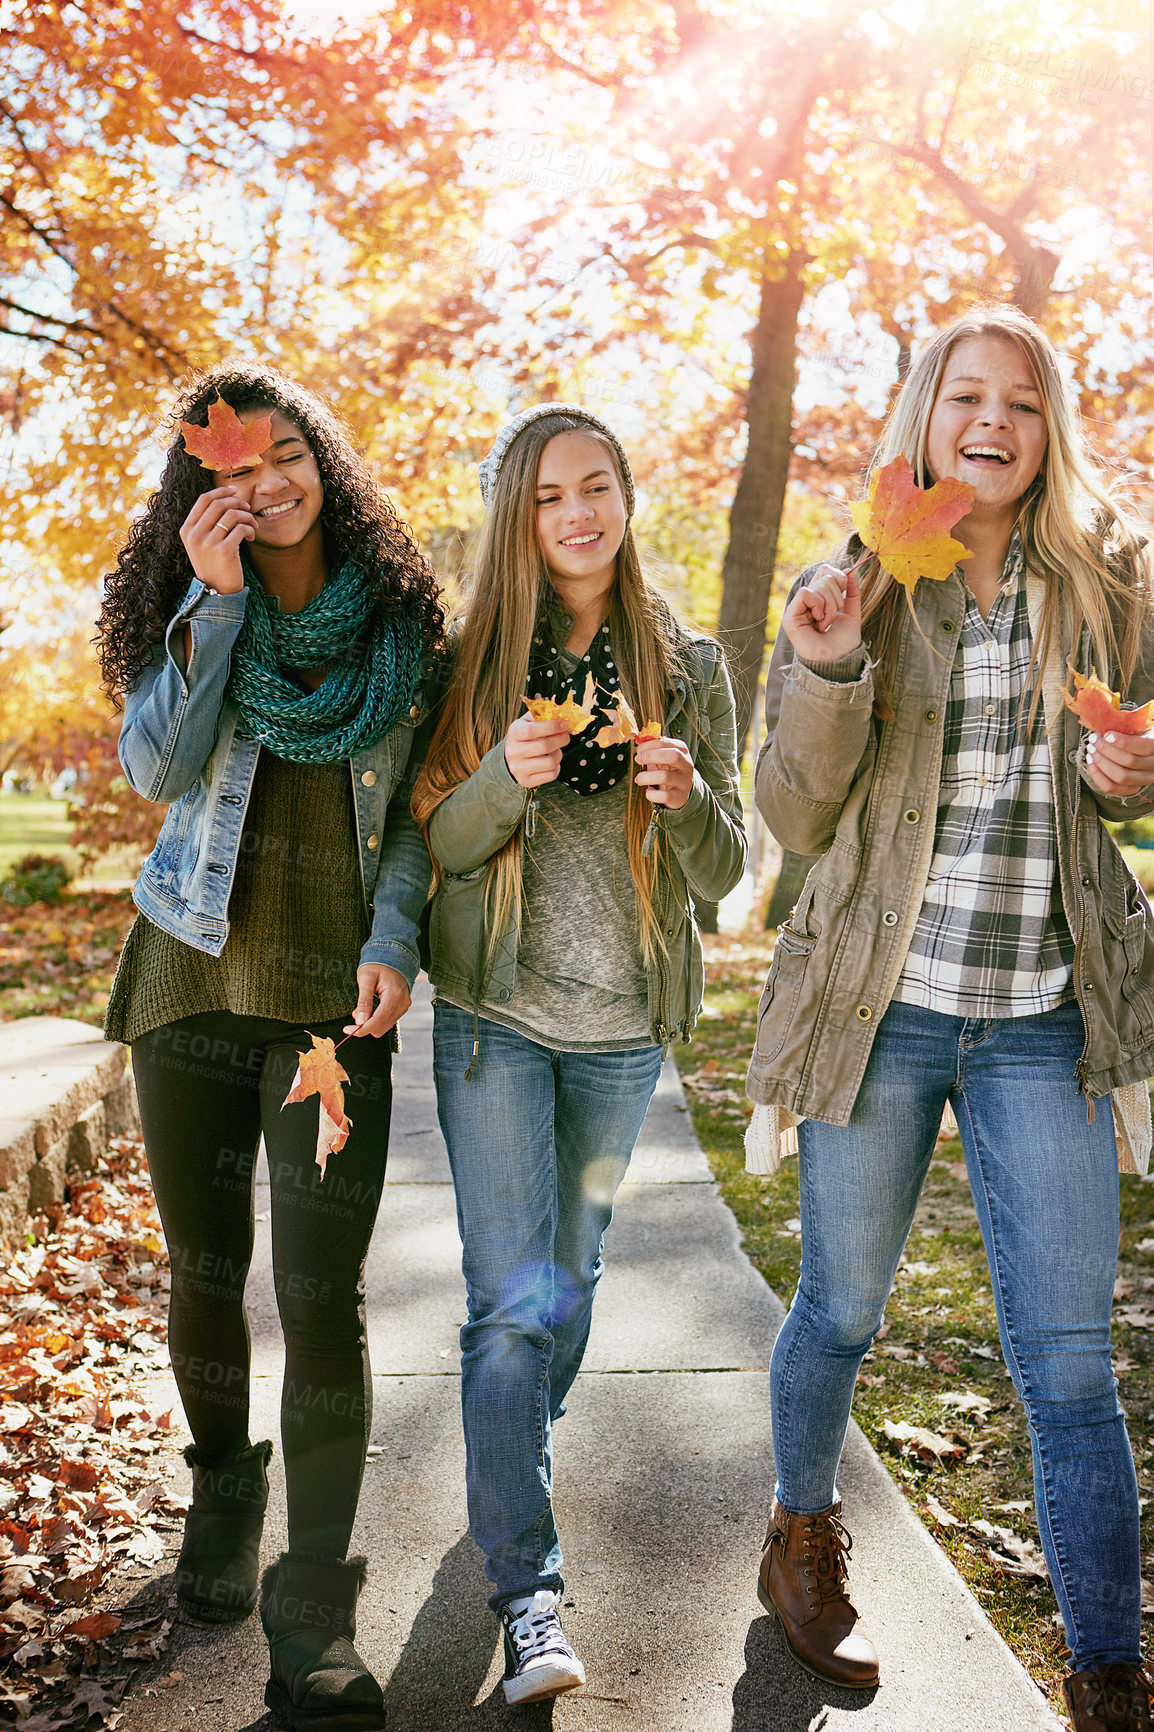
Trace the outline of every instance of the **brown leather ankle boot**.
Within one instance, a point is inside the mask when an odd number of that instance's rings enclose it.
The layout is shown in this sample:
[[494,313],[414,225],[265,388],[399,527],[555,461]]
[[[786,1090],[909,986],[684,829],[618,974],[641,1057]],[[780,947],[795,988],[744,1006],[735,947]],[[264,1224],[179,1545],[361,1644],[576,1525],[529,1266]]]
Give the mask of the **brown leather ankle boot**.
[[1090,1668],[1068,1675],[1063,1682],[1063,1693],[1076,1732],[1152,1732],[1151,1698],[1154,1693],[1154,1684],[1143,1668],[1129,1663],[1112,1663],[1101,1667]]
[[872,1688],[879,1682],[878,1656],[872,1644],[858,1629],[858,1615],[847,1594],[846,1562],[852,1539],[839,1520],[840,1502],[817,1514],[793,1514],[774,1500],[759,1573],[758,1594],[764,1607],[779,1618],[794,1656],[811,1675],[846,1688]]

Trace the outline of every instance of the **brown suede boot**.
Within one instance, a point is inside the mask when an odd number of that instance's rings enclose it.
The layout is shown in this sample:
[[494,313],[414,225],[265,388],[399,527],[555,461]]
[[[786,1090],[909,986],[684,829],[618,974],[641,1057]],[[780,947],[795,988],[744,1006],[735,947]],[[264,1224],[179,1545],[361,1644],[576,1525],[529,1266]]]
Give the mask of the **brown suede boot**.
[[879,1675],[878,1656],[873,1646],[857,1627],[857,1614],[847,1594],[846,1562],[852,1539],[839,1520],[840,1502],[817,1514],[793,1514],[774,1500],[759,1573],[758,1594],[764,1607],[779,1618],[792,1653],[805,1670],[824,1681],[855,1690],[876,1687]]
[[1143,1668],[1129,1663],[1113,1663],[1101,1667],[1087,1669],[1068,1675],[1063,1682],[1063,1694],[1076,1732],[1152,1732],[1151,1702],[1154,1691],[1154,1683]]

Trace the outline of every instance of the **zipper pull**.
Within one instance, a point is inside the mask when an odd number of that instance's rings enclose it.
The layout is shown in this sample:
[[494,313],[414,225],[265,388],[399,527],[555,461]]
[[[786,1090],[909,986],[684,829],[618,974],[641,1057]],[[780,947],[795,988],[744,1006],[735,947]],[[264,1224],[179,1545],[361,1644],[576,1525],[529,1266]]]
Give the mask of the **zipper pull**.
[[1095,1122],[1095,1107],[1094,1098],[1088,1091],[1087,1083],[1088,1073],[1084,1058],[1080,1058],[1075,1064],[1074,1072],[1079,1092],[1085,1095],[1087,1110],[1087,1124],[1092,1126]]

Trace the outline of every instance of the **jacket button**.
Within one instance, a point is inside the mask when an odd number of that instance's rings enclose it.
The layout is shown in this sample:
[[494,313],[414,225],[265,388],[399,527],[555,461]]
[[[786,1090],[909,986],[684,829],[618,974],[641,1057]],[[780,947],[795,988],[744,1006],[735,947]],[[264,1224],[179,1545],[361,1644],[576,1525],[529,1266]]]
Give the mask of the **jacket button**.
[[368,838],[366,842],[367,849],[372,850],[376,850],[379,844],[379,838],[376,834],[372,834]]
[[1085,990],[1088,992],[1092,992],[1094,989],[1094,983],[1091,981],[1087,981],[1085,984]]
[[937,711],[933,709],[927,709],[925,712],[925,721],[931,724],[935,723],[937,719]]
[[371,787],[375,785],[377,780],[377,776],[375,772],[371,770],[367,770],[362,774],[360,779],[363,786],[367,787]]
[[903,821],[910,825],[914,825],[920,822],[921,814],[917,809],[911,808],[905,811],[903,815]]
[[898,918],[897,912],[892,910],[887,910],[883,913],[882,922],[885,926],[890,927],[896,925]]
[[511,996],[510,988],[504,987],[498,991],[498,998],[500,1002],[507,1002]]
[[872,1019],[873,1012],[870,1006],[863,1004],[859,1004],[856,1008],[855,1014],[860,1021],[867,1022]]
[[410,709],[409,714],[411,719],[417,719],[420,714],[420,708],[418,704],[413,704]]
[[941,629],[947,633],[953,633],[955,629],[955,625],[953,621],[947,620],[942,622]]

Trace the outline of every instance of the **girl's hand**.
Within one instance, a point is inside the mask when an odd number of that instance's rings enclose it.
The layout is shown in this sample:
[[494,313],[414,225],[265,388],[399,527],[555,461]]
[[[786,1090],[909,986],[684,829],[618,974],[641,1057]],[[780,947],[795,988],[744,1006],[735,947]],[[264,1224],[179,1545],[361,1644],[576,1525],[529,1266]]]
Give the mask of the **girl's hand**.
[[1154,784],[1154,729],[1150,733],[1135,735],[1109,732],[1089,735],[1086,742],[1085,760],[1088,777],[1094,787],[1108,797],[1119,798],[1130,797]]
[[219,594],[237,593],[246,586],[239,552],[242,544],[256,537],[256,520],[237,489],[228,486],[207,491],[197,499],[180,530],[180,536],[195,574],[206,587]]
[[504,740],[504,755],[509,772],[518,785],[525,788],[533,788],[555,780],[559,773],[562,749],[570,737],[570,731],[567,724],[556,720],[538,721],[527,713],[512,723]]
[[655,804],[661,804],[670,810],[678,810],[686,804],[694,784],[694,762],[685,743],[678,739],[660,737],[639,742],[636,748],[636,759],[641,768],[635,775],[636,784],[645,788],[647,800]]
[[380,1037],[392,1029],[411,1005],[410,991],[404,977],[396,970],[381,964],[363,964],[357,968],[358,998],[350,1024],[343,1027],[345,1035]]
[[817,663],[838,661],[861,646],[861,589],[856,573],[825,564],[816,571],[807,584],[801,587],[785,611],[781,625],[796,654],[804,660]]

